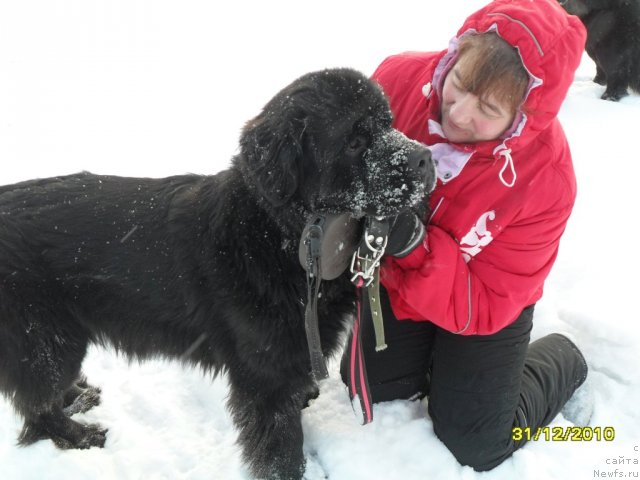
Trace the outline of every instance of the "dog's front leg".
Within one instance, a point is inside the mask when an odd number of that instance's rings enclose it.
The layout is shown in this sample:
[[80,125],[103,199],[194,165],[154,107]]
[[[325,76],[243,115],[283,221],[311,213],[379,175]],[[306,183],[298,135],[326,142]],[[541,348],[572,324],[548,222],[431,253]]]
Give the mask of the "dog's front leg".
[[301,479],[305,469],[305,461],[303,453],[303,436],[300,417],[303,404],[307,396],[298,388],[292,387],[296,383],[300,388],[302,382],[290,381],[280,382],[273,378],[262,378],[247,373],[245,368],[243,372],[229,372],[231,392],[228,405],[239,433],[238,441],[242,449],[244,462],[250,469],[253,477],[263,479]]

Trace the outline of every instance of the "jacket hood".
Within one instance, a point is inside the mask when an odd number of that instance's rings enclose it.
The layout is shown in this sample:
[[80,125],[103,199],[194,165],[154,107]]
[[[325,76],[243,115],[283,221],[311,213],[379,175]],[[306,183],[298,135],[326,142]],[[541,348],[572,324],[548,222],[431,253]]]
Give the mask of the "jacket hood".
[[448,50],[440,60],[434,74],[433,83],[439,95],[445,75],[456,59],[458,42],[463,36],[494,31],[502,38],[517,49],[531,78],[530,85],[522,110],[528,112],[517,115],[513,125],[499,141],[486,142],[491,145],[495,154],[501,151],[510,151],[528,144],[555,119],[571,84],[583,53],[586,39],[586,30],[578,17],[568,15],[556,0],[495,0],[468,17],[450,44]]

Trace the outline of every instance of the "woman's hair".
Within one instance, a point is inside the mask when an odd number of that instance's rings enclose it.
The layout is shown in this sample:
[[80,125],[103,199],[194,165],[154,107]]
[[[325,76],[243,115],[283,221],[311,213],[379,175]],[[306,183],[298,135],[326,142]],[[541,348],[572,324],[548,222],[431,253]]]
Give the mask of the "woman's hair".
[[530,79],[516,48],[512,46],[493,32],[479,34],[467,35],[460,40],[458,50],[458,59],[464,56],[465,67],[461,73],[460,80],[464,89],[481,98],[492,96],[501,104],[509,106],[514,114],[520,107],[526,94]]

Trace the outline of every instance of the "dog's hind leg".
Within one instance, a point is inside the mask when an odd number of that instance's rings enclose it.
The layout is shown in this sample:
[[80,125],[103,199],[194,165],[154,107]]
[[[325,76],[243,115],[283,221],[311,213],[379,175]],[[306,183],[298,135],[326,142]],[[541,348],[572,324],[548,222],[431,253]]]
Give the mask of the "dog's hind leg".
[[604,86],[606,86],[607,82],[607,78],[606,75],[602,69],[603,68],[598,65],[596,65],[596,74],[592,81],[595,83]]
[[102,428],[98,425],[85,425],[75,421],[70,418],[73,414],[85,412],[99,403],[99,396],[100,390],[81,382],[75,383],[62,392],[57,388],[53,388],[47,393],[43,388],[40,399],[48,396],[49,400],[40,405],[34,405],[32,400],[27,400],[22,392],[17,391],[14,397],[20,404],[20,409],[25,417],[24,426],[19,438],[19,443],[24,446],[42,439],[51,438],[55,445],[63,449],[77,448],[82,449],[93,447],[103,447],[105,443],[107,430]]
[[604,93],[601,95],[601,99],[605,100],[618,101],[622,98],[628,95],[627,88],[627,82],[626,78],[620,78],[616,76],[608,76],[607,85]]
[[100,399],[101,389],[88,384],[85,376],[81,375],[63,395],[63,410],[66,415],[71,416],[77,413],[84,413],[95,406],[100,405]]
[[69,416],[84,409],[76,407],[70,411],[64,412],[65,399],[70,403],[67,408],[73,407],[83,395],[76,390],[82,361],[85,355],[89,338],[87,332],[70,318],[59,314],[54,303],[38,305],[34,302],[24,307],[16,302],[6,302],[0,312],[3,322],[0,337],[0,389],[13,403],[16,409],[25,419],[24,426],[19,438],[20,445],[27,445],[44,438],[51,438],[59,448],[86,448],[104,445],[106,430],[94,425],[83,425],[72,420]]
[[610,47],[607,49],[599,52],[598,63],[606,76],[606,87],[605,92],[601,95],[601,99],[614,101],[618,101],[622,98],[628,95],[627,86],[628,88],[631,72],[632,60],[628,51],[621,45],[622,50]]
[[42,439],[50,438],[56,446],[62,449],[85,449],[93,447],[103,447],[105,443],[107,430],[95,424],[85,425],[70,419],[64,411],[59,407],[54,407],[48,411],[40,414],[34,418],[25,420],[25,423],[19,439],[21,445],[25,446]]

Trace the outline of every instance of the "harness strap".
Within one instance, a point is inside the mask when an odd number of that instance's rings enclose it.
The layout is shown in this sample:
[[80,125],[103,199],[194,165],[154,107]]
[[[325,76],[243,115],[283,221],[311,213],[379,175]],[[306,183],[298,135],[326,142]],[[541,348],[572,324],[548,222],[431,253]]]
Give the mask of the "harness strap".
[[321,281],[320,261],[320,256],[323,233],[322,227],[317,223],[311,225],[304,241],[307,248],[307,305],[305,311],[305,330],[309,351],[312,370],[312,374],[316,382],[328,378],[328,371],[326,366],[322,349],[318,323],[317,304]]
[[372,281],[367,288],[374,329],[376,344],[375,350],[380,351],[385,350],[387,347],[385,340],[383,318],[382,309],[380,299],[380,292],[379,267],[374,269],[373,273],[374,277]]

